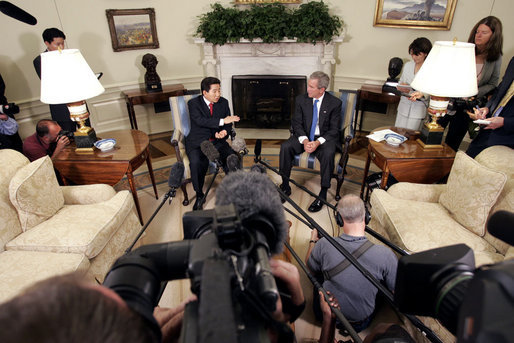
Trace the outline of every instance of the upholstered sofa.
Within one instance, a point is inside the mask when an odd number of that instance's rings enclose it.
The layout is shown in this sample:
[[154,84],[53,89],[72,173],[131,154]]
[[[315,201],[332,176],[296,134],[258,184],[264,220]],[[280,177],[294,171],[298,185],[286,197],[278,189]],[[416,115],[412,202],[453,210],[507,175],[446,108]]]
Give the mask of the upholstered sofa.
[[117,192],[109,185],[65,186],[58,185],[51,159],[45,157],[30,163],[26,157],[13,150],[0,150],[0,275],[0,302],[7,300],[35,282],[54,275],[75,271],[83,271],[88,277],[102,281],[106,273],[116,258],[121,256],[137,235],[140,229],[139,221],[133,210],[134,206],[133,199],[128,191]]
[[[514,248],[499,240],[487,232],[486,223],[490,215],[499,210],[514,211],[514,150],[504,146],[494,146],[482,151],[474,160],[460,150],[457,154],[446,184],[417,184],[400,182],[390,187],[387,191],[381,190],[374,190],[370,199],[372,219],[369,226],[388,238],[393,242],[409,252],[416,252],[461,243],[468,245],[474,252],[476,265],[495,263],[514,258]],[[437,322],[433,320],[425,319],[426,323],[438,333],[444,342],[455,341],[454,337]]]

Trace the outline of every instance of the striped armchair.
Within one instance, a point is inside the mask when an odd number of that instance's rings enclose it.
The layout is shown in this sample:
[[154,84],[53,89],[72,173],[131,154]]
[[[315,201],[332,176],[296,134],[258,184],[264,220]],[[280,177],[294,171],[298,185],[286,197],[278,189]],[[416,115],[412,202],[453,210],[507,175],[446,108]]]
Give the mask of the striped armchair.
[[[354,136],[355,130],[353,123],[357,101],[357,91],[353,90],[340,90],[340,92],[334,92],[333,95],[340,98],[342,102],[341,116],[342,116],[340,132],[341,142],[342,145],[341,152],[336,152],[334,158],[335,162],[334,166],[333,177],[337,179],[337,186],[335,199],[340,201],[340,190],[343,183],[345,170],[349,155],[349,145]],[[295,156],[293,163],[293,165],[302,168],[311,169],[319,171],[320,169],[319,161],[316,159],[314,154],[304,153]]]
[[[184,179],[181,186],[184,196],[183,205],[186,206],[189,204],[189,200],[186,187],[191,181],[191,176],[188,157],[185,148],[185,137],[187,137],[191,128],[188,106],[188,101],[200,95],[198,94],[194,94],[190,95],[186,95],[173,97],[169,98],[173,124],[173,134],[171,138],[171,144],[174,148],[177,161],[184,163]],[[216,167],[214,163],[210,163],[208,174],[214,173]]]

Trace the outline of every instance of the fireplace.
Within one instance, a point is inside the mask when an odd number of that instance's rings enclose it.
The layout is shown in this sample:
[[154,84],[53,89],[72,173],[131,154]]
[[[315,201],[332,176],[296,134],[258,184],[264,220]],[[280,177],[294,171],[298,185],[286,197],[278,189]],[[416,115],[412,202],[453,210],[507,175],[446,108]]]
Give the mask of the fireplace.
[[295,108],[295,99],[297,95],[306,93],[306,88],[307,80],[305,76],[262,75],[234,75],[232,78],[232,94],[233,114],[240,116],[241,120],[237,124],[237,128],[259,128],[290,129],[291,121]]

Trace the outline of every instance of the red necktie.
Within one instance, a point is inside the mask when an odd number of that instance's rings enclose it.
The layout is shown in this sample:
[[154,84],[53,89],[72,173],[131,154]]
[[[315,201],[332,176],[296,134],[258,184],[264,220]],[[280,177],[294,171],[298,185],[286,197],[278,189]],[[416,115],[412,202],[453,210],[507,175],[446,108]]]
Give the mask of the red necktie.
[[213,102],[209,103],[210,112],[211,118],[213,115],[213,103],[211,103]]

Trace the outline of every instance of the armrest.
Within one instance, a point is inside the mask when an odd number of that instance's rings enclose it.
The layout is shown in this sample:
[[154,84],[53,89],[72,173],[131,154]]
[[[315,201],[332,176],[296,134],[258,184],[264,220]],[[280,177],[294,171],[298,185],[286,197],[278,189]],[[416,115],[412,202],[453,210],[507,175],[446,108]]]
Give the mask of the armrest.
[[95,184],[91,185],[65,186],[60,186],[64,197],[64,204],[69,205],[92,204],[108,200],[115,196],[116,192],[113,187],[105,184]]
[[421,184],[404,182],[400,182],[391,186],[387,191],[391,196],[407,200],[413,200],[418,201],[435,203],[439,201],[439,197],[442,192],[446,189],[446,184]]
[[174,146],[178,146],[179,142],[183,141],[184,140],[184,136],[180,130],[174,130],[171,139],[171,145]]

